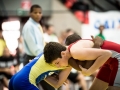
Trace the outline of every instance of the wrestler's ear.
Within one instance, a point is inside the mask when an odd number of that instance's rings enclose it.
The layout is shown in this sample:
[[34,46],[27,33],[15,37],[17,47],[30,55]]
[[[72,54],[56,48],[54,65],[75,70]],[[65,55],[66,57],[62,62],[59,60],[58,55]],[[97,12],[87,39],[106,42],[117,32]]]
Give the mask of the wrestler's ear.
[[61,57],[64,57],[66,55],[66,51],[62,51],[61,53]]

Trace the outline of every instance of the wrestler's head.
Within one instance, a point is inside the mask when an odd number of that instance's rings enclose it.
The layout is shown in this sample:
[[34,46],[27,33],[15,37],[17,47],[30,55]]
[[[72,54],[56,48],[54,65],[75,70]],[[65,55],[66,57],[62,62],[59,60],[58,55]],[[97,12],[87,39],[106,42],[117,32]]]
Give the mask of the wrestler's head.
[[71,57],[68,50],[67,49],[67,48],[59,43],[55,42],[50,42],[47,44],[46,45],[44,49],[44,54],[45,60],[46,62],[51,64],[59,68],[59,67],[68,66],[68,59]]
[[70,35],[67,37],[65,41],[65,45],[70,45],[70,44],[75,42],[80,39],[83,39],[77,34],[73,34],[71,35]]

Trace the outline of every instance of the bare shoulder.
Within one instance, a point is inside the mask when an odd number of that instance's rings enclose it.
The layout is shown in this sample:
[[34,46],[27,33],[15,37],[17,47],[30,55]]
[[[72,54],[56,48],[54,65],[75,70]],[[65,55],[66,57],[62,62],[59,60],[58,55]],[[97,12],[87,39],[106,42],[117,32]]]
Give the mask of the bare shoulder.
[[[71,55],[74,59],[80,59],[81,61],[83,54],[82,56],[83,51],[83,47],[79,46],[79,47],[75,45],[76,46],[72,46],[70,50]],[[79,55],[79,58],[78,57]]]
[[84,52],[81,50],[84,48],[92,48],[94,44],[91,40],[79,40],[79,41],[72,45],[70,49],[71,54],[72,53],[76,53],[77,51],[81,52],[80,51]]
[[85,48],[89,48],[93,47],[94,44],[93,41],[89,40],[80,40],[74,44],[73,43],[73,47],[80,47]]

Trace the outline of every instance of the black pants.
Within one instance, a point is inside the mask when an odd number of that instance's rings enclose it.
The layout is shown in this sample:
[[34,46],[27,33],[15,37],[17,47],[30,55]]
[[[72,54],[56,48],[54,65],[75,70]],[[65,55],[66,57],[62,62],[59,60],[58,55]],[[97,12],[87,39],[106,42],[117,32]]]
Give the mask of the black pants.
[[[40,84],[44,90],[56,90],[46,82],[43,80],[40,82]],[[29,60],[33,60],[32,59],[36,57],[34,56],[30,56],[26,54],[25,55],[23,63],[24,67],[28,62],[29,64]]]
[[35,56],[30,56],[26,54],[25,53],[23,63],[24,67],[28,62],[29,64],[29,60],[31,60],[35,58]]
[[0,79],[0,90],[3,90],[4,85],[3,84]]

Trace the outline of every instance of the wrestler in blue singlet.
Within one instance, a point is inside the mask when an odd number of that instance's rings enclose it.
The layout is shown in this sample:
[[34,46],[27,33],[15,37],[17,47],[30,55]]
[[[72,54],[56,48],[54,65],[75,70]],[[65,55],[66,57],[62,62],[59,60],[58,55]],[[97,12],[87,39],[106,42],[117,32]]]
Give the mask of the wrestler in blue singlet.
[[29,63],[25,66],[17,73],[11,78],[9,85],[9,90],[39,90],[37,86],[38,83],[42,80],[44,80],[44,78],[53,73],[57,71],[58,70],[63,69],[65,68],[58,68],[49,64],[45,62],[44,57],[44,56],[45,55],[41,54],[36,57]]

